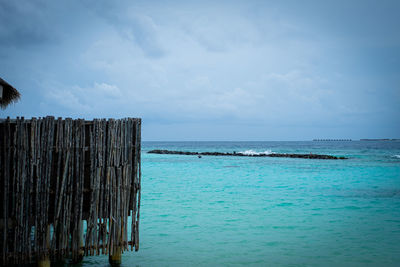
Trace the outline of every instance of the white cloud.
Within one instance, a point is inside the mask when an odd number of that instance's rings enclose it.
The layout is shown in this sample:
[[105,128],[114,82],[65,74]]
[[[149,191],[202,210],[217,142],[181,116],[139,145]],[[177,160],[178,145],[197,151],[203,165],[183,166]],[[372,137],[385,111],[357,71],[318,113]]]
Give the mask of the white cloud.
[[120,89],[115,85],[108,84],[103,82],[99,83],[95,82],[92,86],[85,87],[81,87],[77,85],[69,86],[63,85],[55,82],[53,83],[48,83],[44,86],[47,88],[46,96],[47,100],[44,104],[54,105],[58,105],[73,111],[79,110],[80,114],[86,114],[90,116],[97,116],[94,114],[103,114],[107,111],[110,112],[123,101],[123,96]]
[[53,90],[49,91],[47,97],[52,104],[54,104],[59,105],[72,110],[77,109],[81,110],[85,112],[89,111],[90,107],[84,104],[81,99],[70,90],[66,89],[62,89],[60,90]]
[[104,97],[121,98],[122,96],[122,94],[120,90],[116,85],[112,85],[105,83],[99,83],[95,82],[93,87],[87,89],[88,91],[87,93],[90,95],[94,94],[97,95],[103,95]]

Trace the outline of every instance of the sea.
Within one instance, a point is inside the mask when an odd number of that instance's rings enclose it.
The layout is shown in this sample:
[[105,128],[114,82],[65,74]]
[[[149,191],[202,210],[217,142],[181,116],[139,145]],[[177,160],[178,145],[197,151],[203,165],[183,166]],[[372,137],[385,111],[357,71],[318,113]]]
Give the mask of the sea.
[[[142,193],[140,213],[140,248],[138,252],[124,252],[121,266],[400,266],[400,141],[312,141],[270,142],[142,142]],[[147,154],[153,149],[207,152],[244,152],[248,154],[265,153],[313,153],[347,157],[347,160],[330,160],[260,157],[240,157],[169,155]],[[95,256],[84,258],[82,266],[108,266],[108,256]]]

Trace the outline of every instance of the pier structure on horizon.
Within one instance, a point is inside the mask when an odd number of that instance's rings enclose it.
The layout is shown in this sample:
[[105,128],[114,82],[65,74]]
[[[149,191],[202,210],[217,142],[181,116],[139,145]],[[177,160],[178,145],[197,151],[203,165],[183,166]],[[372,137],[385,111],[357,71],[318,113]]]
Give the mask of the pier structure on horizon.
[[119,263],[124,250],[139,250],[139,231],[141,180],[141,119],[134,118],[118,119],[96,119],[91,121],[46,117],[27,120],[23,118],[0,120],[0,243],[1,265],[22,264],[38,262],[39,266],[50,266],[50,261],[57,261],[71,258],[73,262],[78,262],[86,255],[108,254],[111,263]]
[[352,139],[313,139],[313,141],[352,141]]

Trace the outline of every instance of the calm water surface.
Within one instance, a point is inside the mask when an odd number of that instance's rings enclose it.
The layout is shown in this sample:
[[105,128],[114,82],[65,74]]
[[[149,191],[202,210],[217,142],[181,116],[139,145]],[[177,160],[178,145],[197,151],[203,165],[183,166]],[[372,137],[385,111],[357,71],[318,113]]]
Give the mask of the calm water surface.
[[[400,142],[354,142],[144,142],[142,160],[142,195],[140,241],[140,251],[124,253],[121,266],[332,266],[400,266]],[[163,155],[145,154],[149,149],[168,149],[192,151],[241,151],[252,150],[257,152],[270,151],[280,153],[315,153],[349,157],[349,160],[315,160],[301,159],[228,157]],[[108,257],[86,257],[83,266],[108,266]]]

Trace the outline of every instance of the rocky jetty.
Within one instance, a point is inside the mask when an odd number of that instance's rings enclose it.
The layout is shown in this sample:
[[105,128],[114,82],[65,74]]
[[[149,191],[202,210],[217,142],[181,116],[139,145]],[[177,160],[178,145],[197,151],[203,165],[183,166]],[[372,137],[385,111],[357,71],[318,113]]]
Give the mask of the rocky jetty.
[[214,156],[228,156],[251,157],[278,157],[293,158],[316,159],[335,159],[333,160],[342,159],[348,159],[344,157],[338,157],[329,155],[313,154],[292,154],[272,153],[246,154],[238,152],[232,152],[234,153],[226,152],[194,152],[182,151],[160,150],[152,150],[147,152],[151,154],[170,154],[181,155]]

